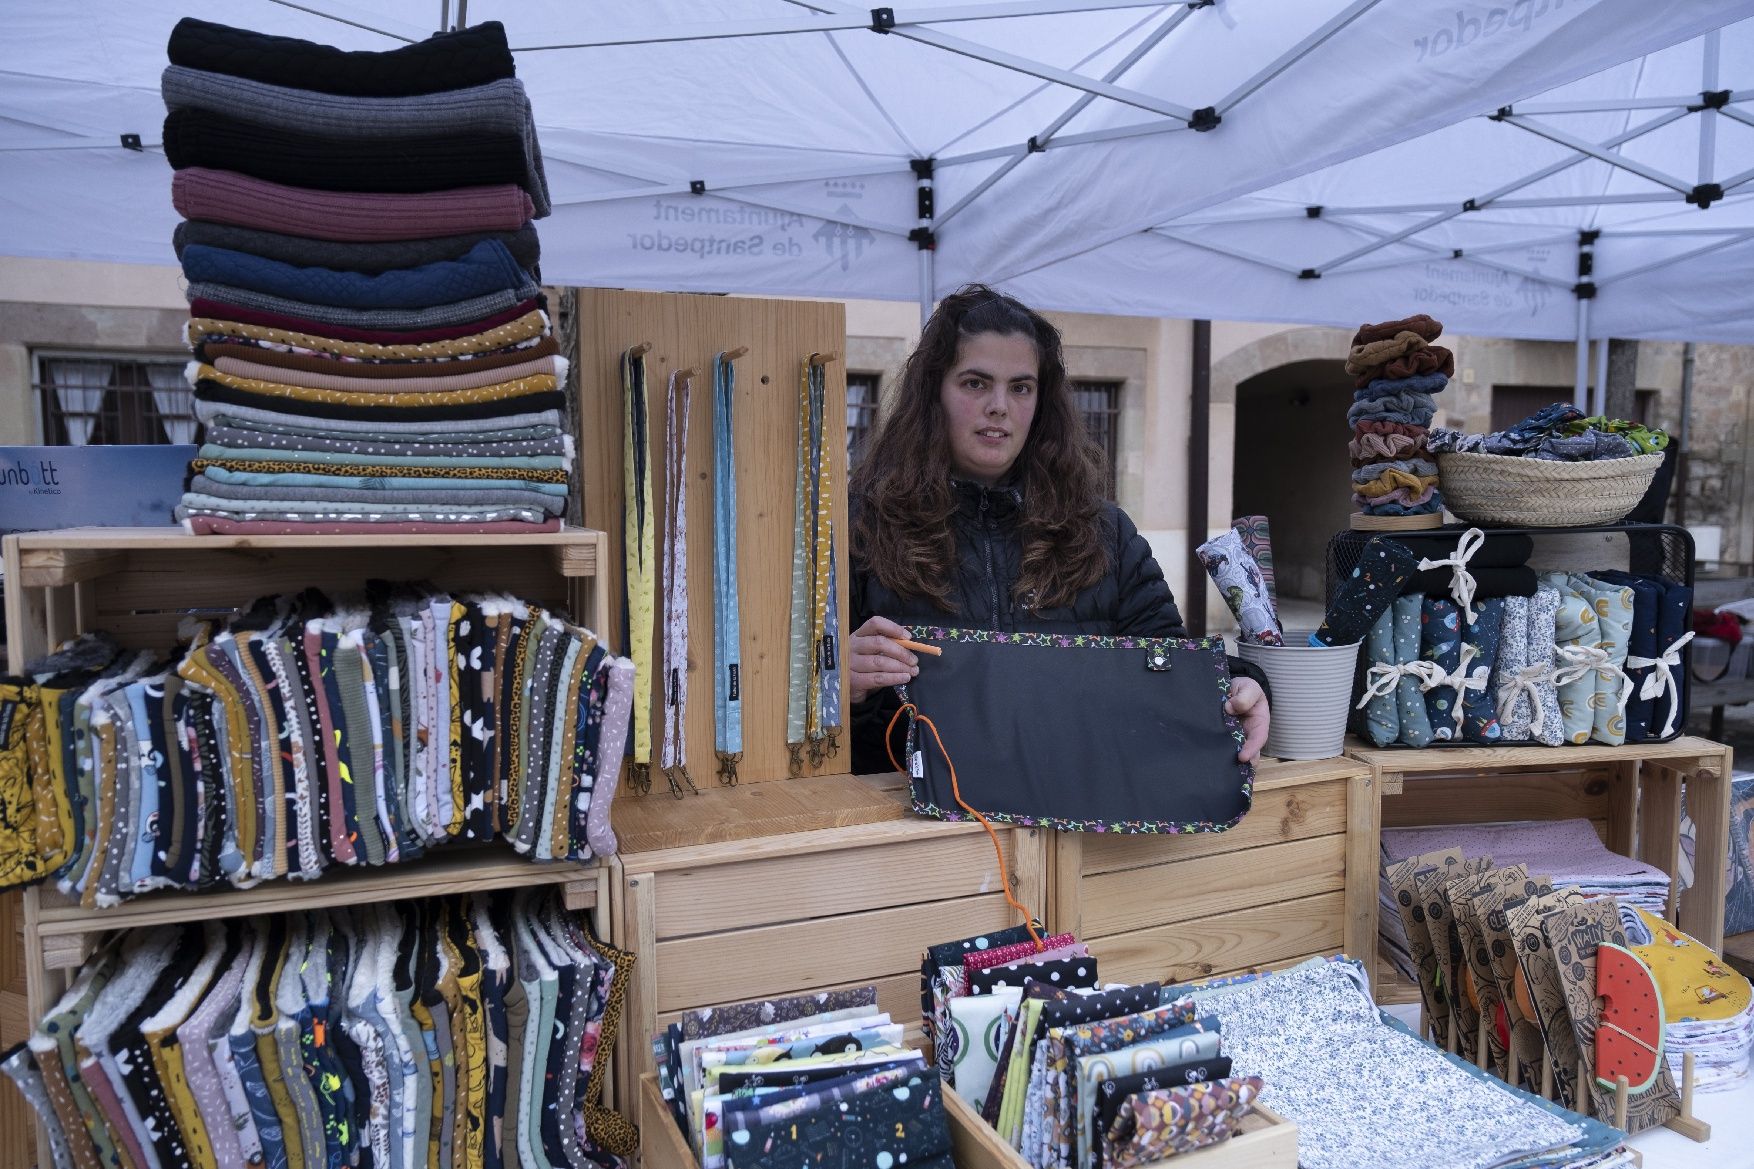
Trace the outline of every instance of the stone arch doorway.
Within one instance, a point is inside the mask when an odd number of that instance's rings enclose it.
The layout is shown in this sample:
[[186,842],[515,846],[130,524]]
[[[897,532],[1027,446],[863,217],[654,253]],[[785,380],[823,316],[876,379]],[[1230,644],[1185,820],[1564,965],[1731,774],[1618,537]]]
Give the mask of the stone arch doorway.
[[1315,604],[1286,604],[1288,626],[1314,628],[1309,617],[1325,598],[1325,550],[1331,535],[1347,526],[1352,512],[1346,412],[1352,400],[1353,381],[1337,358],[1309,358],[1290,361],[1250,375],[1236,382],[1233,515],[1268,515],[1274,550],[1276,589],[1283,602],[1304,601]]

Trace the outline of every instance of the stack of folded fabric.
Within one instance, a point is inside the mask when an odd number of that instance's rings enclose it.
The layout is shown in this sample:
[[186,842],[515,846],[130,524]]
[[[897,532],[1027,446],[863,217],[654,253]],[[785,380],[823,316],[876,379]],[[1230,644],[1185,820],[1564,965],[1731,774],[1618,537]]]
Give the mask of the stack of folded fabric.
[[1437,468],[1429,456],[1425,439],[1436,408],[1433,395],[1443,390],[1454,369],[1454,357],[1448,349],[1430,344],[1443,332],[1441,323],[1422,313],[1408,319],[1362,326],[1355,335],[1345,368],[1356,377],[1355,400],[1347,415],[1354,434],[1350,447],[1353,464],[1353,502],[1365,516],[1394,517],[1441,514],[1443,505],[1437,486]]
[[1754,1050],[1754,987],[1714,951],[1647,910],[1621,906],[1620,917],[1631,951],[1653,971],[1661,994],[1664,1013],[1664,1051],[1673,1076],[1681,1078],[1685,1054],[1695,1055],[1696,1089],[1702,1091],[1720,1091],[1737,1087],[1748,1081],[1750,1052]]
[[49,1135],[56,1165],[256,1166],[612,1166],[636,1152],[637,1130],[601,1104],[634,957],[594,938],[584,920],[547,892],[495,898],[480,896],[183,925],[114,935],[0,1067],[23,1091]]
[[873,985],[756,1002],[737,1003],[691,1011],[652,1038],[660,1090],[702,1169],[781,1169],[822,1164],[830,1153],[834,1163],[930,1169],[952,1169],[949,1131],[938,1072],[928,1068],[923,1053],[903,1043],[905,1027],[877,1007]]
[[1634,422],[1602,416],[1586,417],[1581,410],[1568,403],[1559,402],[1545,407],[1507,430],[1478,436],[1447,428],[1435,428],[1428,437],[1428,448],[1435,453],[1477,453],[1560,462],[1602,461],[1655,453],[1666,449],[1670,440],[1666,432]]
[[534,605],[503,596],[462,597],[391,587],[357,604],[334,606],[316,592],[262,600],[226,624],[201,629],[177,654],[123,653],[107,635],[91,634],[0,687],[23,732],[0,748],[0,766],[29,780],[19,791],[32,815],[0,818],[0,874],[6,886],[48,878],[88,906],[103,907],[151,889],[251,885],[270,878],[316,879],[331,865],[376,866],[411,860],[451,841],[503,838],[534,860],[585,860],[617,850],[609,816],[632,704],[632,663],[607,653],[596,635]]
[[1656,867],[1608,850],[1587,819],[1551,821],[1523,821],[1477,825],[1384,829],[1381,842],[1382,880],[1379,890],[1379,938],[1386,954],[1406,976],[1417,979],[1405,933],[1386,875],[1389,868],[1401,861],[1451,847],[1468,856],[1489,856],[1498,868],[1525,863],[1529,871],[1546,875],[1554,887],[1574,886],[1584,895],[1612,897],[1624,906],[1660,914],[1666,911],[1671,878]]
[[538,284],[538,244],[531,220],[549,213],[549,199],[529,105],[500,24],[490,22],[388,52],[353,52],[189,19],[174,27],[162,85],[175,208],[185,217],[174,238],[192,305],[187,337],[196,359],[187,370],[205,433],[178,516],[196,533],[515,532],[557,530],[567,502],[574,445],[563,429],[565,373]]

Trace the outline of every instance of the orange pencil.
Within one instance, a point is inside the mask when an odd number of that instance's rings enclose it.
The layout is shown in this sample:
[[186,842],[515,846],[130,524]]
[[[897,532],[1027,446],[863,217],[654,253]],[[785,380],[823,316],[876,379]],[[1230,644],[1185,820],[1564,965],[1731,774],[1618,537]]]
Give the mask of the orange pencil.
[[942,647],[935,646],[901,638],[892,638],[899,645],[914,652],[921,653],[936,657],[942,655]]

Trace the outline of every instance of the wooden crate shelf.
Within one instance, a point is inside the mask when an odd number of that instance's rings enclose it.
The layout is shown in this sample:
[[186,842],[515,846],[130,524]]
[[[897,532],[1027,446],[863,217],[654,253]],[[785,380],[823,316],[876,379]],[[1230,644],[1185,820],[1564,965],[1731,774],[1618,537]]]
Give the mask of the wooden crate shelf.
[[[1670,909],[1678,927],[1714,949],[1722,947],[1725,893],[1723,863],[1729,847],[1732,752],[1722,744],[1689,735],[1664,743],[1573,746],[1464,747],[1429,749],[1374,749],[1356,741],[1348,745],[1351,757],[1372,769],[1382,796],[1381,823],[1390,827],[1479,823],[1519,819],[1590,818],[1609,848],[1652,864],[1671,875]],[[1679,889],[1682,791],[1696,831],[1695,883]]]

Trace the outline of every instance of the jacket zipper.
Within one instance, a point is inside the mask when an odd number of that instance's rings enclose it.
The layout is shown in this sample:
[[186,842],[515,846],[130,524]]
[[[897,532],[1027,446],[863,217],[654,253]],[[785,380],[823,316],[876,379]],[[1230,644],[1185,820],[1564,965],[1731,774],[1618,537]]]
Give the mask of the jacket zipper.
[[990,597],[992,630],[1002,631],[999,593],[993,558],[993,542],[988,497],[983,490],[980,501],[979,510],[981,518],[983,557]]

